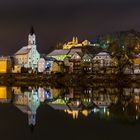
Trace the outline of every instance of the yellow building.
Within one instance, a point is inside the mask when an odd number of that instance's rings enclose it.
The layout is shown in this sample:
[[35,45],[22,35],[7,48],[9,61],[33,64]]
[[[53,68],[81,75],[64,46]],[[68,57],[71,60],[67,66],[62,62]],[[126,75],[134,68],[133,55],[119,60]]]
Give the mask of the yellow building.
[[9,99],[11,99],[11,94],[8,93],[10,93],[8,88],[5,86],[0,86],[0,102],[8,102]]
[[0,99],[7,99],[7,88],[5,86],[1,86],[3,87],[0,87]]
[[12,90],[16,96],[16,94],[21,94],[22,93],[21,88],[22,87],[12,87]]
[[137,57],[133,59],[134,65],[140,65],[140,57]]
[[50,72],[56,73],[63,72],[63,69],[62,62],[54,62],[52,65],[52,71]]
[[138,43],[137,44],[135,48],[135,51],[138,52],[140,52],[140,42]]
[[50,88],[50,92],[54,98],[58,98],[61,94],[62,90],[61,92],[61,89],[54,88]]
[[69,42],[64,44],[63,47],[63,49],[69,49],[75,47],[81,47],[91,45],[89,41],[87,40],[85,40],[82,42],[80,44],[77,37],[73,37],[72,41]]
[[21,73],[21,66],[19,65],[14,65],[14,68],[12,69],[12,73]]
[[0,57],[0,73],[7,73],[11,72],[12,67],[11,62],[11,61],[10,57]]

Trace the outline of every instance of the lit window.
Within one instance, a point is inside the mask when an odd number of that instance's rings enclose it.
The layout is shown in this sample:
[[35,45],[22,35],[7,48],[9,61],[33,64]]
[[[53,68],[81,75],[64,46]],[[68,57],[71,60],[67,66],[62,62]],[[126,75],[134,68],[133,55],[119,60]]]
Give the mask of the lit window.
[[78,55],[76,57],[77,59],[80,58]]

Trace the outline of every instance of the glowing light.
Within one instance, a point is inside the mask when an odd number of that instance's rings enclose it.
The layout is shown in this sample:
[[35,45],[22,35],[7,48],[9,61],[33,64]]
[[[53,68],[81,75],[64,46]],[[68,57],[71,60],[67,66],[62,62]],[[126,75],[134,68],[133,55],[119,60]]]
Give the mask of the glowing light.
[[136,120],[138,120],[139,116],[137,114],[136,116]]
[[104,114],[106,112],[106,108],[104,106]]
[[107,116],[111,115],[110,114],[109,110],[108,112],[107,110]]
[[82,114],[87,117],[89,113],[88,114],[88,110],[84,110],[83,109]]
[[7,61],[5,60],[1,60],[0,63],[0,73],[6,73],[7,71],[7,66],[8,68],[7,64]]
[[136,104],[136,109],[137,111],[138,107]]
[[7,97],[7,88],[5,87],[0,87],[0,99],[6,99]]

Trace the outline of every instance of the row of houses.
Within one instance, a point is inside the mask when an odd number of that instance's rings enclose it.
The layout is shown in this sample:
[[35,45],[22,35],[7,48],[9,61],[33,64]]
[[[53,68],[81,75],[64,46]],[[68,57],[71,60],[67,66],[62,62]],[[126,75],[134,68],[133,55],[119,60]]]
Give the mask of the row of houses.
[[[117,58],[116,57],[112,57],[110,53],[104,51],[98,52],[94,53],[96,52],[89,51],[89,49],[78,47],[80,48],[62,49],[56,49],[43,58],[40,59],[38,63],[38,71],[41,72],[55,73],[60,72],[75,73],[79,73],[83,72],[88,73],[104,73],[104,72],[108,73],[112,73],[116,70],[117,71],[119,63]],[[124,55],[122,61],[125,59],[129,61],[134,65],[129,66],[129,65],[124,68],[124,72],[128,74],[136,73],[136,74],[140,73],[140,53],[139,55],[135,55],[135,57],[131,60],[126,56],[128,55]]]
[[[72,43],[68,43],[63,46],[63,49],[56,49],[46,55],[40,55],[40,54],[37,49],[36,40],[36,36],[33,27],[32,27],[30,32],[28,36],[28,42],[27,46],[24,46],[17,51],[11,58],[11,56],[5,57],[0,57],[0,73],[21,73],[23,68],[26,69],[31,72],[31,71],[43,73],[57,73],[61,72],[74,73],[87,72],[85,73],[101,72],[101,73],[105,72],[110,73],[115,71],[115,67],[117,69],[118,62],[116,58],[112,56],[109,52],[103,51],[100,50],[98,45],[94,44],[86,43],[85,44],[80,46],[77,38],[73,38],[73,39]],[[130,60],[130,61],[134,63],[133,68],[127,67],[123,70],[127,73],[140,73],[140,54],[138,54],[134,56],[133,60]],[[125,58],[129,60],[130,59],[125,55],[122,57],[127,57]],[[77,46],[73,46],[74,44],[78,44]],[[121,60],[123,61],[124,58]]]

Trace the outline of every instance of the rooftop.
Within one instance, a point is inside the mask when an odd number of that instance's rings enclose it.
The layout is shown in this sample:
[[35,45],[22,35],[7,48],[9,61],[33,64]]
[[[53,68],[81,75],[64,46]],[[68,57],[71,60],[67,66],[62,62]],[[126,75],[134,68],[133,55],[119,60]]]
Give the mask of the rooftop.
[[78,53],[82,54],[83,53],[81,48],[71,48],[68,54],[71,55],[76,54],[74,53]]
[[32,48],[28,48],[28,46],[25,46],[23,47],[15,53],[15,55],[28,54],[31,49]]
[[57,49],[53,50],[50,54],[49,52],[48,56],[52,56],[63,55],[67,55],[68,54],[70,50],[68,49]]

